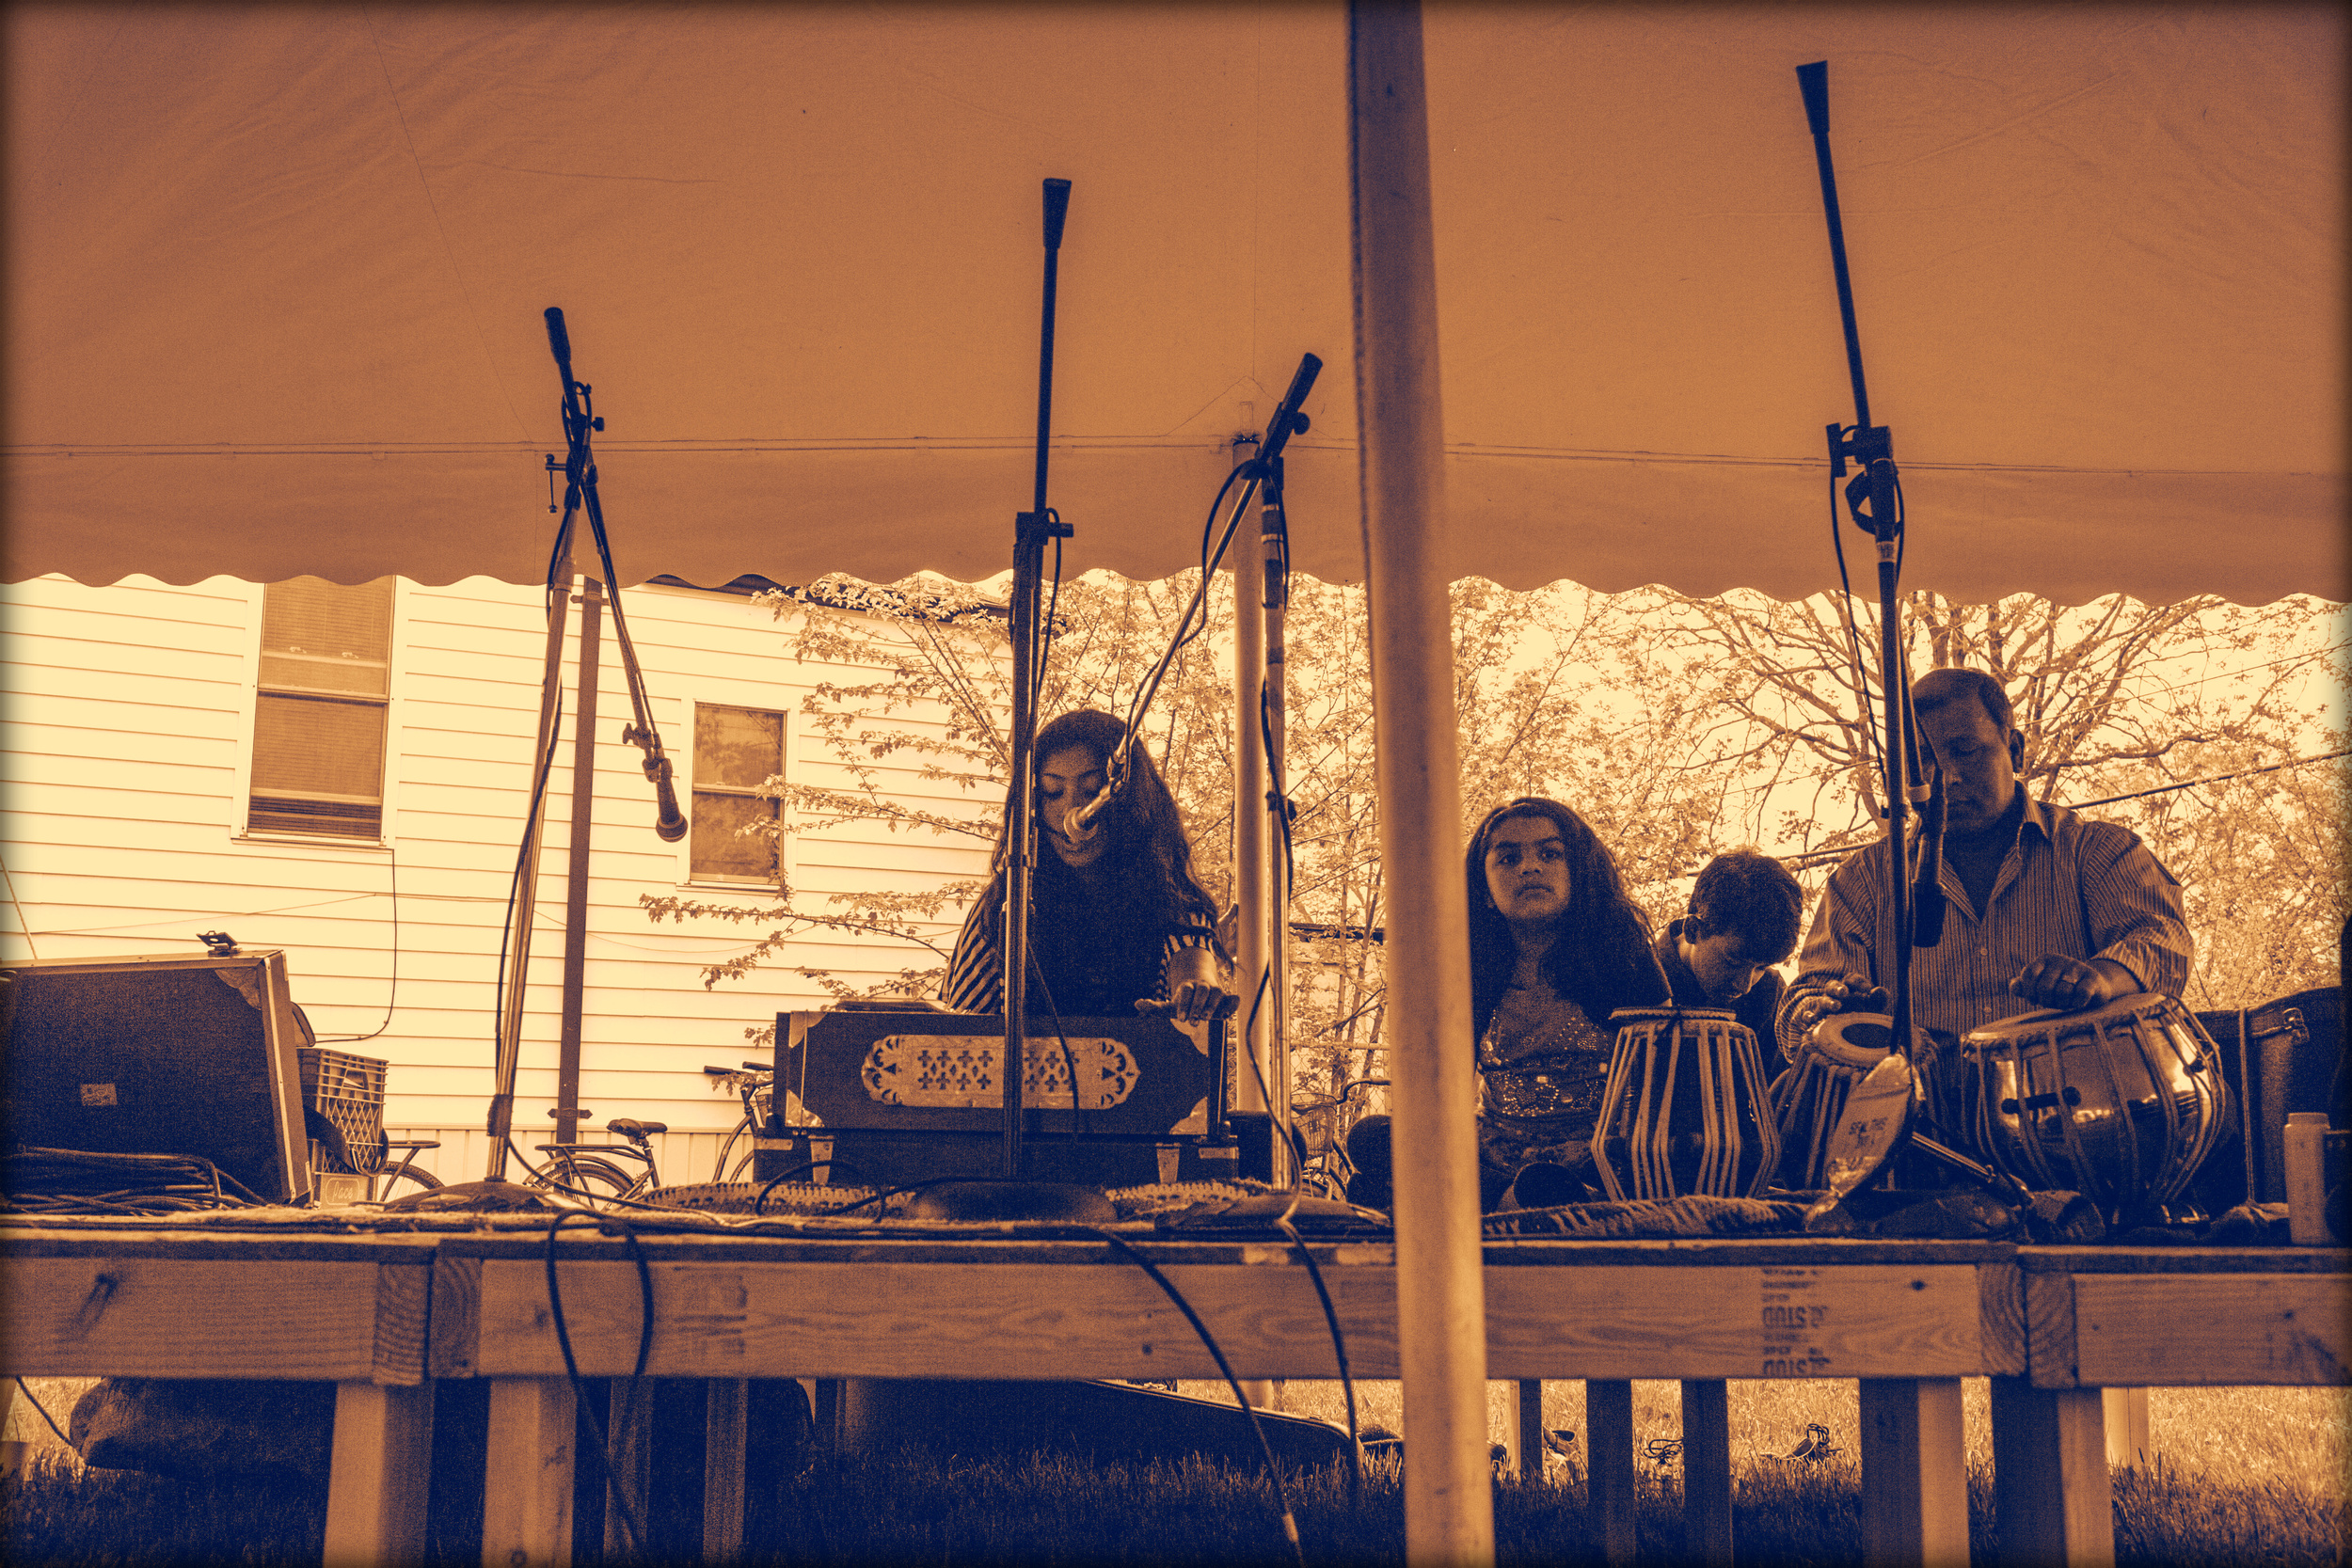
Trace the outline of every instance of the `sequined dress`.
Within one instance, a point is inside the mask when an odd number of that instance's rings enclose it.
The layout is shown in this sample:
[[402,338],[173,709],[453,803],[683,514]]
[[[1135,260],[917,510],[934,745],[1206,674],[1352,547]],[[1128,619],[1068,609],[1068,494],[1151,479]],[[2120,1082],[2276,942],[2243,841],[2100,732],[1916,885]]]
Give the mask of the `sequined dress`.
[[1482,1164],[1515,1173],[1531,1162],[1545,1161],[1572,1167],[1583,1165],[1602,1097],[1614,1039],[1574,1001],[1562,996],[1541,978],[1528,986],[1514,985],[1504,992],[1478,1046],[1481,1090],[1478,1128]]

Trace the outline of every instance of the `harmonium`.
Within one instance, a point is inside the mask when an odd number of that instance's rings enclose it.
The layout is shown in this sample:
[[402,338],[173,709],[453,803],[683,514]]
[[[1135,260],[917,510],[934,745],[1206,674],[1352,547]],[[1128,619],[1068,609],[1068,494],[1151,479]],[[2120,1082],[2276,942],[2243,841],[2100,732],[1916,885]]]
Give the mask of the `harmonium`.
[[[755,1177],[882,1188],[944,1179],[992,1179],[1005,1175],[1004,1017],[937,1010],[842,1009],[778,1014],[775,1091],[755,1160]],[[1220,1020],[1195,1035],[1160,1017],[1033,1017],[1024,1050],[1022,1176],[1110,1188],[1267,1174],[1271,1152],[1263,1117],[1231,1117],[1230,1022]]]

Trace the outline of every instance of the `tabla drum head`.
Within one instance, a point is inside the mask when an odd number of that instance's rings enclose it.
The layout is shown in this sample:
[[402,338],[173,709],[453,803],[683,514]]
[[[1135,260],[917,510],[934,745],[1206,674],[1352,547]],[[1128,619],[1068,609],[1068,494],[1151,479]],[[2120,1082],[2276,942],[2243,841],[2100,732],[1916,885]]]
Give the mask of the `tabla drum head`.
[[1865,1012],[1831,1014],[1815,1026],[1806,1038],[1806,1046],[1833,1063],[1867,1071],[1886,1057],[1895,1039],[1892,1015]]

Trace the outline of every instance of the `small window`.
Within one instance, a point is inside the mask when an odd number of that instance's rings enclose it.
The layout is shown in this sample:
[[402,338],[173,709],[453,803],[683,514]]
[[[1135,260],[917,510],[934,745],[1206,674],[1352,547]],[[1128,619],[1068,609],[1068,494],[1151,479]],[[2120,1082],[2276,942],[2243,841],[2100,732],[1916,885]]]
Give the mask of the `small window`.
[[776,824],[780,819],[780,801],[760,795],[761,786],[784,771],[785,714],[778,712],[697,703],[695,708],[691,873],[693,879],[777,883],[779,842],[772,833],[743,834],[740,830],[755,824]]
[[350,588],[307,577],[264,586],[247,831],[371,839],[381,837],[393,582],[389,577]]

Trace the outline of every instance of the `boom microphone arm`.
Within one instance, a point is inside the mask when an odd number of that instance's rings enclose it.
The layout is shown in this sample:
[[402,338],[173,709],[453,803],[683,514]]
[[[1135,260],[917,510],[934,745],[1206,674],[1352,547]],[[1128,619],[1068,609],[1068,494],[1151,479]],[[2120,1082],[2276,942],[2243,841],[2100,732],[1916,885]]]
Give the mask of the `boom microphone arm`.
[[[641,749],[644,774],[654,785],[657,800],[656,834],[664,842],[675,843],[684,838],[690,826],[675,798],[672,763],[664,753],[632,642],[628,633],[600,504],[590,433],[605,429],[604,420],[592,414],[592,387],[573,378],[571,346],[562,309],[551,306],[544,311],[548,340],[564,386],[563,418],[567,440],[564,507],[566,530],[584,502],[603,572],[603,581],[613,590],[611,606],[634,721],[622,730],[621,739]],[[551,454],[547,461],[551,472],[555,465]]]

